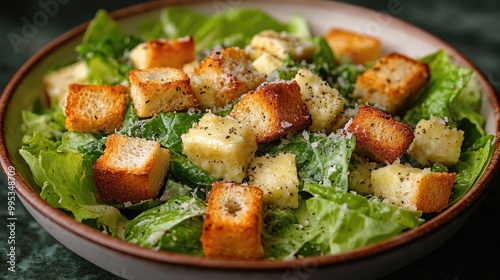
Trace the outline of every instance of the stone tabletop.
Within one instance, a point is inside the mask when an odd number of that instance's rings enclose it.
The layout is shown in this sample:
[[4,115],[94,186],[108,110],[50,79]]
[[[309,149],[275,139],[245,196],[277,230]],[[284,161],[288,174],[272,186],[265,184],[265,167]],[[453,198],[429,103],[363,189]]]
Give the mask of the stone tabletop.
[[[358,0],[345,0],[345,2],[356,4],[388,13],[412,23],[452,44],[478,65],[498,91],[500,87],[500,2],[493,0],[476,1],[388,0],[380,1]],[[382,279],[429,279],[452,280],[481,279],[500,279],[500,196],[500,180],[497,176],[491,186],[488,194],[463,227],[444,244],[419,260],[387,276]],[[91,19],[100,7],[110,11],[139,2],[135,0],[90,1],[76,0],[41,0],[35,1],[17,0],[15,1],[2,1],[0,12],[0,72],[0,86],[2,90],[18,68],[32,55],[50,41],[73,27]],[[103,270],[78,256],[59,243],[42,228],[18,202],[16,205],[16,238],[19,244],[16,253],[17,261],[15,274],[7,271],[7,186],[3,173],[0,177],[0,278],[9,279],[118,279],[117,277]],[[20,33],[26,21],[30,20],[42,9],[40,5],[49,2],[57,3],[57,10],[47,16],[47,20],[25,38],[27,44],[12,45],[6,36],[11,32]]]

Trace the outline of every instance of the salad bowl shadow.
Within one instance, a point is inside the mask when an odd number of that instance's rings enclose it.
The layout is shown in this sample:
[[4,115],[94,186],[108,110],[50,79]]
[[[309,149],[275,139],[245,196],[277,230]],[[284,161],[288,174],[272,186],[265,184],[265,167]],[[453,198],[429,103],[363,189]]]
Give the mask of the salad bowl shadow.
[[[469,67],[475,70],[483,92],[481,112],[486,121],[485,128],[486,132],[495,136],[494,150],[490,161],[473,187],[457,202],[432,217],[422,225],[392,238],[366,247],[335,255],[312,257],[282,261],[247,261],[206,259],[140,247],[107,235],[75,220],[40,198],[39,191],[28,167],[18,152],[21,147],[23,133],[21,129],[22,124],[21,111],[28,110],[43,93],[42,75],[53,65],[75,60],[74,48],[80,43],[87,24],[81,25],[59,37],[37,53],[23,65],[8,84],[1,98],[0,109],[0,146],[1,162],[4,172],[14,179],[17,195],[36,221],[61,243],[82,257],[102,268],[126,279],[149,279],[155,277],[194,279],[307,279],[325,279],[334,277],[341,279],[371,279],[381,277],[414,261],[441,245],[461,227],[485,195],[500,165],[500,149],[498,141],[500,134],[500,105],[495,91],[483,73],[467,58],[454,48],[438,38],[398,19],[359,7],[336,2],[310,1],[253,0],[240,2],[241,7],[257,7],[284,21],[298,10],[307,18],[314,34],[324,34],[327,28],[333,26],[344,27],[362,31],[372,24],[377,16],[385,19],[384,32],[378,33],[384,52],[397,51],[416,58],[440,49],[446,50],[457,64]],[[144,19],[158,15],[161,8],[173,5],[182,5],[198,11],[214,13],[221,8],[204,1],[158,1],[133,6],[111,13],[123,29],[133,33]]]

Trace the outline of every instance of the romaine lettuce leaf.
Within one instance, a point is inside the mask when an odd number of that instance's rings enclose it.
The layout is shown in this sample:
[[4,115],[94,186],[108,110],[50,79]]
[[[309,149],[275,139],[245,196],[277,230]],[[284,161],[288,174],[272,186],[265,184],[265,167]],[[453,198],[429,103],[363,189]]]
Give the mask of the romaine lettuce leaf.
[[266,225],[263,237],[263,241],[267,259],[287,259],[298,256],[335,254],[355,249],[395,236],[406,229],[415,228],[424,221],[420,218],[421,212],[408,210],[384,203],[375,198],[368,198],[333,188],[305,182],[303,190],[314,196],[302,202],[297,210],[269,208],[265,214]]
[[77,221],[92,223],[98,228],[116,236],[123,237],[124,229],[128,221],[115,207],[99,203],[96,194],[95,185],[92,179],[92,167],[96,158],[73,151],[77,144],[70,142],[74,141],[79,144],[85,141],[86,137],[75,133],[67,133],[62,136],[65,145],[61,146],[61,141],[53,141],[46,138],[40,132],[35,132],[31,138],[23,144],[20,153],[30,167],[34,180],[41,188],[41,197],[55,207],[71,213]]
[[[197,198],[185,196],[170,199],[166,203],[141,213],[129,223],[125,231],[125,240],[141,246],[155,248],[153,249],[168,248],[169,250],[188,253],[199,254],[201,247],[200,239],[202,222],[196,218],[204,215],[206,208],[204,201]],[[186,245],[183,241],[189,241]],[[183,222],[188,224],[181,225]]]
[[318,134],[304,132],[294,135],[291,139],[282,141],[279,145],[270,148],[268,152],[273,155],[280,153],[292,153],[296,155],[297,166],[299,178],[303,181],[331,186],[347,191],[348,189],[348,165],[355,146],[355,138],[332,137]]
[[241,9],[231,8],[215,15],[209,16],[183,8],[177,8],[166,8],[162,10],[160,20],[154,25],[150,20],[146,26],[149,29],[144,32],[142,37],[150,39],[159,37],[170,38],[177,38],[190,35],[194,37],[196,50],[210,49],[217,45],[228,46],[236,46],[242,48],[246,46],[254,35],[266,29],[272,29],[278,31],[286,31],[292,34],[303,37],[309,37],[310,33],[307,21],[301,16],[297,14],[292,17],[288,22],[280,22],[262,10],[256,9]]
[[87,78],[87,83],[98,84],[118,84],[127,80],[127,73],[134,68],[126,54],[142,41],[137,37],[123,32],[116,22],[111,18],[105,10],[99,10],[89,25],[83,37],[82,43],[75,48],[79,54],[86,62],[89,68],[89,74]]
[[[53,108],[54,109],[46,109],[39,113],[32,112],[24,109],[21,113],[23,123],[21,128],[24,133],[24,138],[28,138],[32,136],[35,132],[40,132],[46,138],[54,140],[60,139],[62,137],[62,133],[66,130],[64,123],[64,114],[62,110]],[[28,141],[30,139],[24,139],[24,141]]]
[[467,88],[469,84],[474,77],[472,69],[458,66],[453,63],[447,53],[443,50],[438,51],[421,59],[429,65],[431,76],[429,81],[411,108],[404,115],[404,121],[413,127],[422,119],[430,119],[431,116],[445,119],[450,127],[456,127],[459,120],[457,113],[466,109],[471,110],[477,109],[477,106],[481,97],[479,92],[469,89],[466,94],[462,94],[463,90]]
[[121,130],[118,133],[127,135],[133,137],[139,137],[159,142],[162,146],[172,151],[180,153],[183,149],[181,137],[180,136],[188,131],[202,116],[202,114],[193,114],[181,112],[169,112],[167,113],[161,113],[149,119],[142,120],[138,121],[132,125]]
[[481,174],[491,157],[494,149],[493,145],[494,137],[493,135],[486,135],[477,140],[469,149],[461,153],[459,160],[455,166],[451,170],[452,172],[456,172],[457,174],[452,191],[451,203],[454,203],[460,199],[472,186]]
[[179,153],[171,152],[170,157],[169,171],[172,176],[179,182],[188,186],[193,189],[197,191],[197,195],[203,199],[210,190],[213,183],[222,179],[210,175],[204,171],[199,167],[193,163],[185,156]]

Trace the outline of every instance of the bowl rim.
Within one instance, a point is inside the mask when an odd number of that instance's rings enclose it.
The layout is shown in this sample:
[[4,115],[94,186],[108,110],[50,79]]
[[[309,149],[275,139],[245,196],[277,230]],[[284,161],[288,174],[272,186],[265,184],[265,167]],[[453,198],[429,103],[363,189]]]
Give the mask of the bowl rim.
[[[315,264],[320,266],[329,265],[337,265],[348,262],[353,262],[367,258],[374,258],[390,251],[416,242],[420,239],[427,237],[444,225],[450,223],[457,217],[476,202],[485,194],[500,166],[500,105],[496,91],[484,74],[471,60],[458,50],[443,40],[418,27],[391,15],[383,14],[383,16],[389,16],[399,29],[407,31],[446,50],[458,64],[470,67],[476,72],[484,93],[491,102],[496,120],[495,145],[493,155],[482,176],[461,199],[418,227],[404,232],[392,238],[364,247],[343,253],[333,255],[309,257],[303,259],[281,260],[254,260],[250,261],[232,260],[220,260],[197,257],[163,251],[154,251],[102,233],[97,230],[79,222],[55,208],[42,199],[16,171],[14,176],[16,183],[16,193],[39,213],[67,231],[95,244],[120,253],[150,261],[178,265],[217,269],[273,270],[278,269],[287,269],[302,266],[306,263]],[[9,105],[9,101],[26,74],[49,53],[63,44],[82,35],[90,20],[71,29],[50,42],[25,62],[8,82],[0,99],[0,126],[2,130],[0,134],[0,162],[5,175],[9,167],[14,166],[11,158],[8,153],[3,132],[6,112]],[[109,13],[115,19],[124,18],[168,6],[200,3],[204,0],[165,0],[136,4]],[[383,13],[364,7],[346,3],[316,0],[309,1],[305,0],[272,0],[273,3],[304,5],[306,4],[333,10],[347,11],[352,14]],[[265,3],[269,0],[252,0],[253,3]]]

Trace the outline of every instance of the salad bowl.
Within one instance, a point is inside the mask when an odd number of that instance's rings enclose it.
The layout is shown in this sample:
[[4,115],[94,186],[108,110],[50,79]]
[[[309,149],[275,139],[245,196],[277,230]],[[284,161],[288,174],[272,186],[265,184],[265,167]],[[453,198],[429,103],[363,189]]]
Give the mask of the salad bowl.
[[[82,25],[61,36],[31,58],[14,76],[2,96],[0,122],[2,133],[0,145],[3,170],[14,179],[17,194],[30,213],[47,231],[68,248],[89,261],[123,278],[132,279],[163,277],[194,279],[206,278],[215,279],[286,279],[327,278],[334,276],[341,279],[378,278],[403,266],[421,257],[444,242],[460,228],[485,194],[499,166],[499,143],[495,141],[493,154],[482,175],[468,192],[458,201],[417,228],[405,232],[393,238],[366,247],[341,254],[284,261],[228,261],[205,259],[143,248],[104,234],[84,224],[79,223],[64,213],[54,208],[40,198],[39,192],[28,168],[19,154],[22,136],[20,111],[30,108],[43,92],[42,77],[47,70],[55,64],[75,60],[74,49],[81,41],[87,25]],[[215,6],[213,2],[196,1],[162,1],[136,5],[111,14],[124,30],[134,33],[141,22],[148,18],[157,17],[160,9],[167,6],[182,5],[203,13],[215,13],[236,4],[240,7],[257,7],[266,11],[280,20],[287,20],[292,14],[299,12],[308,20],[313,34],[324,34],[328,28],[334,26],[347,28],[376,36],[381,40],[384,53],[395,51],[406,54],[411,57],[420,57],[441,49],[446,50],[457,64],[470,67],[475,70],[483,92],[481,112],[486,121],[485,128],[487,133],[499,136],[500,110],[495,91],[483,74],[465,57],[455,49],[437,38],[421,30],[387,15],[340,3],[316,1],[230,1]]]

